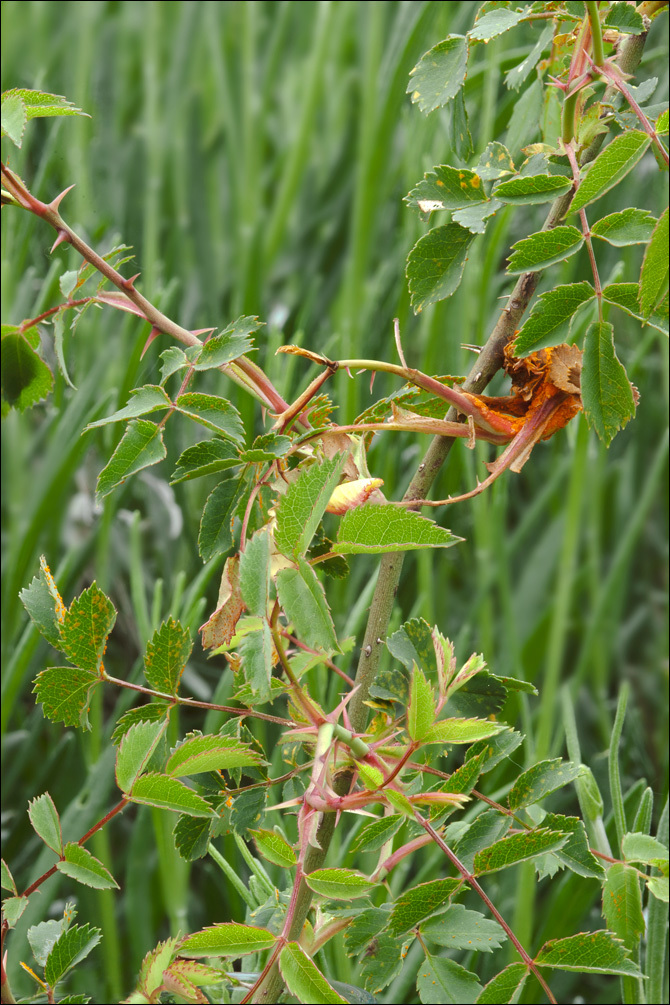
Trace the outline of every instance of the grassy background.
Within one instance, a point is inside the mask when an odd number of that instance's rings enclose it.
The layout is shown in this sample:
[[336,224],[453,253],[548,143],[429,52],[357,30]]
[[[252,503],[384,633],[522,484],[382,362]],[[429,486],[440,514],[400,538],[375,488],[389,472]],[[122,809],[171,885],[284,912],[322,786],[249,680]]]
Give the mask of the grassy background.
[[[273,355],[277,345],[294,341],[327,354],[395,359],[391,318],[399,316],[408,363],[434,373],[465,373],[473,359],[462,343],[483,343],[512,284],[503,274],[506,249],[541,224],[543,208],[501,212],[473,251],[458,293],[414,318],[403,275],[405,256],[426,227],[401,199],[434,163],[457,163],[448,145],[446,113],[423,117],[405,95],[408,73],[423,52],[449,33],[467,31],[476,5],[470,3],[28,2],[2,4],[3,88],[22,85],[64,94],[92,119],[36,120],[10,162],[44,200],[76,181],[62,208],[67,221],[105,251],[120,239],[134,246],[143,291],[187,328],[222,326],[243,312],[264,318],[257,357],[289,400],[313,375],[301,360]],[[536,452],[521,475],[502,478],[490,492],[439,517],[466,543],[446,553],[408,557],[395,621],[421,615],[455,640],[461,657],[482,650],[495,672],[534,680],[541,698],[507,711],[528,736],[520,758],[565,754],[558,690],[566,684],[575,704],[583,755],[607,791],[605,758],[619,685],[629,679],[633,690],[622,746],[622,769],[633,812],[646,778],[659,813],[667,791],[666,625],[668,340],[616,313],[616,344],[642,399],[637,417],[606,452],[580,419]],[[91,311],[65,349],[77,394],[58,377],[53,398],[24,416],[11,415],[3,425],[3,853],[22,887],[52,863],[27,825],[26,801],[48,788],[63,816],[66,839],[77,839],[115,800],[109,733],[129,699],[110,693],[92,709],[93,732],[81,735],[44,721],[30,694],[31,680],[52,656],[30,626],[17,597],[46,553],[67,602],[95,577],[120,612],[106,664],[113,674],[138,675],[143,642],[169,611],[196,629],[216,599],[221,560],[202,567],[196,546],[199,516],[211,481],[165,488],[170,465],[195,434],[191,426],[167,425],[167,464],[131,481],[95,510],[95,479],[120,431],[112,427],[80,435],[83,425],[125,403],[129,388],[155,380],[160,338],[140,362],[146,331],[131,318]],[[169,933],[243,915],[244,904],[209,861],[188,868],[171,850],[170,819],[134,810],[95,838],[91,850],[109,863],[124,889],[121,897],[77,888],[80,918],[104,928],[94,997],[116,1001],[129,990],[143,954]],[[546,938],[600,925],[597,885],[566,876],[535,889],[533,874],[511,872],[492,879],[488,890],[531,950]],[[79,263],[67,248],[48,256],[52,236],[39,222],[13,210],[3,213],[3,321],[16,323],[58,302],[58,275]],[[504,140],[517,94],[502,87],[502,74],[523,57],[534,30],[525,28],[479,48],[469,70],[466,96],[477,155],[492,138]],[[375,443],[368,461],[391,497],[400,497],[425,445],[412,437],[390,436]],[[360,557],[348,581],[328,587],[339,631],[350,635],[363,630],[376,564]],[[659,213],[664,193],[650,155],[602,205],[602,213],[632,204]],[[231,693],[231,675],[197,648],[183,680],[193,696],[222,701]],[[457,445],[436,489],[441,495],[471,486],[487,454]],[[373,400],[365,377],[333,385],[341,419],[349,421]],[[667,94],[666,39],[657,23],[646,47],[642,76],[660,75],[659,100]],[[641,251],[599,250],[602,277],[634,278]],[[28,924],[59,913],[72,888],[55,880],[24,916]],[[612,981],[565,978],[556,992],[611,1001]],[[10,971],[20,991],[29,987],[16,964],[29,958],[23,922],[10,944]],[[588,275],[584,258],[553,267],[542,288]],[[250,434],[263,428],[257,408],[230,386]],[[387,1001],[415,1001],[410,974],[388,990]],[[350,965],[336,944],[325,964],[346,980]],[[440,858],[427,855],[418,867],[421,880],[442,869]],[[246,870],[231,839],[219,844],[240,875]],[[488,794],[503,793],[507,779],[501,771]],[[202,727],[202,721],[183,715],[181,729]],[[377,379],[375,395],[394,386]]]

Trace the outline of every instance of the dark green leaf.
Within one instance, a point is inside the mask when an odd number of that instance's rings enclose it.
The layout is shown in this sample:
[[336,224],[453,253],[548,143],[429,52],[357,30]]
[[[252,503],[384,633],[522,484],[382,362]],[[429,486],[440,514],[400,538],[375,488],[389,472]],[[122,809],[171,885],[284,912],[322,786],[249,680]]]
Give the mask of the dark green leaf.
[[651,238],[657,221],[655,217],[647,211],[630,207],[620,212],[611,214],[600,219],[591,228],[592,235],[598,237],[614,246],[619,247],[641,243],[646,244]]
[[198,541],[199,553],[205,563],[216,555],[228,551],[233,544],[232,527],[238,503],[244,488],[244,479],[232,479],[221,481],[208,497],[202,514]]
[[581,385],[584,408],[588,424],[595,429],[600,439],[608,445],[618,430],[625,425],[635,414],[635,402],[632,387],[626,373],[615,352],[613,337],[613,326],[609,323],[594,322],[587,330],[584,351]]
[[579,308],[594,298],[595,292],[590,283],[585,281],[578,283],[561,285],[540,295],[533,307],[530,315],[516,336],[515,345],[515,355],[522,356],[531,351],[553,345],[557,345],[567,340],[572,319]]
[[126,733],[121,741],[117,755],[115,772],[117,783],[122,792],[127,793],[131,790],[136,780],[148,766],[151,756],[156,749],[167,727],[167,718],[155,720],[136,722]]
[[481,156],[477,165],[477,172],[483,180],[494,180],[517,172],[509,151],[502,143],[495,141],[489,143]]
[[253,347],[253,342],[248,336],[263,324],[255,317],[241,317],[218,335],[214,336],[207,341],[200,352],[193,368],[197,371],[209,369],[221,366],[231,362],[249,351]]
[[538,232],[518,242],[512,246],[514,252],[509,258],[507,275],[517,275],[526,272],[541,270],[551,265],[564,260],[579,251],[584,241],[583,235],[577,228],[570,226],[559,226],[551,230]]
[[238,411],[229,401],[221,397],[193,392],[189,392],[178,396],[176,403],[177,409],[184,414],[221,435],[237,442],[242,443],[244,439],[244,427]]
[[640,936],[645,932],[645,923],[642,908],[642,901],[638,869],[621,863],[614,863],[608,868],[603,889],[603,914],[609,930],[619,937],[629,950],[633,950],[639,945]]
[[151,688],[164,693],[176,695],[181,677],[191,652],[193,644],[189,633],[181,624],[170,617],[154,633],[151,640],[147,644],[144,662],[145,677]]
[[440,910],[460,886],[460,880],[453,878],[441,878],[420,884],[405,891],[397,897],[392,909],[388,927],[389,933],[393,936],[398,936],[408,931],[424,920]]
[[60,625],[66,610],[44,556],[40,558],[40,573],[33,579],[28,587],[21,591],[20,598],[33,622],[44,637],[54,648],[61,649],[60,630]]
[[668,285],[668,268],[669,212],[666,207],[655,228],[645,254],[640,275],[640,306],[644,316],[648,317],[667,291]]
[[208,803],[191,789],[177,779],[156,773],[142,775],[134,784],[132,790],[128,796],[131,801],[180,813],[184,813],[197,817],[213,817],[217,815]]
[[288,990],[302,1003],[340,1003],[346,1005],[346,1001],[335,991],[311,959],[296,942],[288,942],[281,951],[279,958],[280,969]]
[[480,234],[485,232],[487,219],[496,214],[503,204],[495,199],[490,199],[485,203],[471,206],[471,207],[453,212],[452,216],[452,220],[464,227],[474,234]]
[[614,2],[605,19],[605,27],[610,28],[614,28],[624,33],[635,34],[640,34],[644,32],[645,28],[642,16],[637,10],[624,0],[620,2]]
[[99,676],[88,671],[70,667],[53,667],[40,672],[36,679],[33,691],[37,696],[37,701],[42,704],[44,715],[56,722],[61,721],[66,725],[89,729],[88,712],[94,689],[101,683]]
[[650,317],[645,319],[641,314],[638,298],[639,294],[639,283],[616,283],[606,286],[603,292],[603,297],[606,301],[615,305],[629,315],[634,317],[667,335],[669,330],[668,315],[668,295],[664,298],[663,302],[654,310]]
[[451,296],[459,286],[468,251],[475,236],[469,230],[452,221],[451,223],[434,229],[419,239],[412,249],[407,260],[406,274],[414,312],[418,314],[427,306]]
[[86,425],[85,430],[103,426],[114,422],[136,418],[155,411],[172,407],[172,401],[161,386],[154,385],[145,385],[145,386],[131,390],[129,403],[124,407],[110,416]]
[[562,865],[581,876],[602,880],[605,872],[601,861],[590,851],[585,827],[583,822],[575,817],[568,817],[556,814],[547,814],[541,824],[548,829],[570,833],[570,837],[564,846],[556,852],[550,854]]
[[451,35],[423,55],[419,62],[410,73],[410,80],[407,89],[413,103],[418,103],[422,112],[429,113],[454,98],[464,83],[466,73],[468,50],[467,38],[460,35]]
[[406,945],[403,940],[394,938],[385,932],[381,932],[370,944],[360,963],[361,971],[365,979],[366,986],[376,994],[382,991],[395,977],[401,971],[404,961],[403,953],[407,951]]
[[477,852],[474,861],[474,871],[479,875],[494,872],[519,862],[528,860],[550,851],[555,851],[563,846],[567,842],[569,835],[540,827],[533,830],[519,833],[503,838],[492,845]]
[[262,823],[268,798],[267,789],[263,788],[250,788],[234,798],[230,819],[231,826],[236,833],[245,836],[250,828],[257,827]]
[[244,550],[240,555],[239,578],[240,592],[243,600],[251,614],[262,618],[267,616],[270,581],[270,546],[269,531],[265,528],[261,528],[247,543]]
[[624,976],[641,976],[637,966],[628,958],[627,951],[619,939],[607,931],[598,931],[578,934],[570,937],[547,941],[534,959],[539,966],[577,972],[618,974]]
[[376,851],[384,845],[388,840],[394,836],[403,824],[403,818],[394,815],[383,817],[365,826],[357,835],[351,845],[354,850]]
[[242,639],[238,648],[243,672],[246,680],[251,688],[253,697],[253,704],[267,702],[270,698],[272,666],[272,640],[269,627],[265,620],[259,630],[248,633]]
[[261,951],[273,946],[276,940],[276,936],[262,928],[233,923],[220,923],[187,936],[180,946],[180,952],[193,957],[226,956],[237,957]]
[[488,199],[480,177],[475,172],[446,165],[440,165],[424,175],[424,179],[404,198],[408,205],[419,209],[423,212],[431,212],[437,210],[451,210],[464,208],[474,204],[486,203]]
[[639,161],[649,146],[650,140],[646,133],[638,130],[632,130],[615,137],[607,147],[599,154],[586,173],[570,206],[570,214],[585,207],[602,196],[620,182]]
[[463,87],[461,88],[451,102],[451,116],[449,126],[449,147],[453,149],[457,157],[463,162],[467,162],[473,154],[474,150],[465,103]]
[[387,640],[387,646],[392,655],[402,662],[407,669],[411,670],[414,663],[422,667],[432,680],[437,678],[437,666],[431,626],[422,618],[416,618],[406,622],[391,636]]
[[290,437],[281,434],[269,433],[256,437],[251,447],[241,452],[240,456],[242,461],[256,463],[266,463],[283,456],[289,451],[292,445],[292,441]]
[[581,765],[564,761],[560,758],[538,762],[518,776],[508,795],[508,804],[511,809],[515,810],[532,804],[541,800],[551,793],[579,777],[582,773]]
[[87,886],[97,889],[104,889],[119,888],[110,871],[85,848],[75,843],[68,843],[64,848],[65,859],[56,864],[58,871]]
[[232,467],[239,466],[243,461],[236,447],[230,442],[216,438],[200,442],[186,449],[179,458],[170,483],[173,484],[217,473]]
[[506,87],[512,89],[518,89],[536,65],[545,49],[551,48],[553,38],[554,26],[550,21],[546,26],[536,44],[531,51],[522,61],[512,68],[506,73],[504,82]]
[[513,108],[506,137],[506,145],[513,157],[517,155],[523,146],[531,142],[538,132],[542,116],[543,100],[543,88],[540,79],[535,79],[526,89],[515,102]]
[[504,835],[509,829],[512,822],[510,817],[492,809],[483,812],[478,815],[462,838],[457,843],[457,853],[459,858],[468,869],[472,869],[475,855],[482,849],[487,848]]
[[100,671],[108,636],[115,623],[116,611],[108,597],[100,590],[95,582],[75,599],[64,614],[60,629],[62,650],[71,662],[82,669],[95,673]]
[[122,715],[117,722],[111,740],[117,746],[132,726],[141,722],[154,722],[167,716],[169,712],[169,706],[153,702],[146,705],[140,706],[130,710]]
[[117,485],[121,484],[131,475],[140,470],[158,463],[165,457],[167,452],[163,442],[163,430],[157,425],[147,420],[138,419],[130,422],[122,438],[108,463],[99,475],[96,490],[96,498],[100,500],[110,493]]
[[4,413],[4,406],[14,407],[22,412],[48,396],[53,386],[53,376],[50,369],[39,356],[30,342],[27,332],[20,332],[16,326],[3,325],[0,347],[0,382]]
[[91,951],[101,940],[102,934],[100,929],[90,927],[89,925],[81,926],[74,925],[62,933],[54,945],[45,964],[45,979],[52,988],[56,985],[69,970],[88,956]]
[[351,957],[360,953],[367,949],[371,942],[386,925],[389,919],[388,904],[384,907],[372,907],[362,910],[360,914],[355,916],[344,932],[344,939],[347,955]]
[[527,966],[523,963],[512,963],[506,967],[491,980],[484,988],[477,999],[477,1005],[501,1005],[518,1001],[517,994],[521,992],[529,973]]
[[513,730],[508,730],[488,739],[483,740],[471,746],[465,756],[467,760],[472,757],[478,756],[480,752],[485,751],[486,755],[480,771],[485,772],[489,771],[501,761],[511,755],[523,742],[524,736]]
[[181,858],[187,861],[194,861],[207,855],[212,827],[212,821],[207,819],[193,817],[186,815],[181,815],[173,831],[175,846]]
[[504,203],[515,205],[527,205],[548,202],[570,190],[572,186],[571,179],[556,175],[544,174],[537,174],[515,178],[498,183],[492,193],[493,197]]

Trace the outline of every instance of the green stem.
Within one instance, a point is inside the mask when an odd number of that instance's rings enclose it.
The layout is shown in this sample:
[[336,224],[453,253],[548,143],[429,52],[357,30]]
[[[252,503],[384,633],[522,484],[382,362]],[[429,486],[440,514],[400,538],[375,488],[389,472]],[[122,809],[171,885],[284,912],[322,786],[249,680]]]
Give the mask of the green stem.
[[593,44],[593,60],[597,67],[601,67],[605,61],[603,45],[603,40],[598,7],[598,3],[593,0],[586,0],[585,6],[587,10],[591,28],[591,33]]

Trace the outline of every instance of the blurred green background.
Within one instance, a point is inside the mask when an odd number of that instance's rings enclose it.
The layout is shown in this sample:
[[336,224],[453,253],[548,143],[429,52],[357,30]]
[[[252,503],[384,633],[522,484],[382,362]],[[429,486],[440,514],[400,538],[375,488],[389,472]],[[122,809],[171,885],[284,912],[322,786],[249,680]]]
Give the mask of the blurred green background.
[[[466,373],[474,358],[463,345],[484,342],[513,283],[503,275],[508,246],[542,225],[543,207],[501,211],[474,247],[457,295],[414,318],[404,281],[404,258],[426,227],[401,199],[435,163],[460,163],[449,146],[449,112],[423,117],[405,94],[409,72],[426,48],[471,26],[476,4],[427,2],[6,2],[2,4],[2,90],[19,85],[63,94],[92,117],[31,122],[21,152],[8,145],[2,154],[43,200],[76,182],[62,206],[63,216],[100,251],[122,241],[134,246],[141,290],[187,328],[222,327],[244,312],[263,318],[256,357],[288,400],[315,374],[302,359],[273,355],[277,346],[290,341],[335,357],[362,356],[396,360],[391,319],[399,316],[407,362],[430,373]],[[668,347],[666,338],[615,313],[617,349],[641,395],[638,416],[606,452],[580,419],[537,450],[521,475],[506,475],[484,496],[436,515],[466,542],[446,553],[408,556],[394,624],[421,615],[454,640],[461,658],[481,650],[496,673],[533,680],[541,697],[507,709],[507,717],[528,735],[520,758],[565,754],[559,692],[568,683],[576,708],[583,756],[607,791],[605,758],[619,685],[630,680],[632,694],[621,753],[625,787],[633,810],[645,783],[653,789],[657,816],[667,791],[667,465]],[[64,347],[76,394],[58,376],[51,400],[3,422],[3,680],[3,852],[21,888],[53,862],[27,825],[26,801],[48,788],[63,816],[67,839],[76,839],[116,801],[109,734],[130,699],[109,690],[92,711],[93,731],[85,735],[45,721],[30,692],[33,677],[54,656],[30,626],[18,598],[46,554],[66,602],[95,578],[120,612],[105,664],[112,674],[138,677],[145,639],[170,611],[196,631],[215,603],[222,559],[203,567],[197,553],[198,521],[212,480],[166,487],[176,457],[197,435],[193,426],[171,421],[166,429],[167,459],[94,507],[96,477],[122,430],[114,426],[80,435],[83,425],[124,405],[130,388],[157,380],[157,356],[169,343],[161,337],[139,361],[149,327],[115,313],[91,311]],[[169,933],[243,916],[245,905],[208,860],[189,868],[173,853],[168,816],[134,809],[93,840],[91,851],[108,862],[124,890],[121,896],[76,888],[81,920],[102,926],[105,940],[96,954],[98,988],[72,983],[109,1001],[129,992],[142,955]],[[37,220],[11,208],[2,214],[2,321],[17,323],[59,302],[58,276],[79,261],[67,247],[48,253],[54,235]],[[518,94],[503,87],[503,73],[522,59],[539,32],[527,25],[475,50],[465,90],[476,159],[491,138],[504,141]],[[550,916],[553,936],[600,925],[595,882],[590,903],[575,895],[574,876],[540,887],[535,923],[513,874],[504,873],[488,890],[533,949],[540,945]],[[362,632],[374,582],[375,561],[357,557],[348,581],[327,585],[338,629],[344,636]],[[377,437],[368,461],[390,497],[399,498],[427,444],[407,435]],[[661,212],[664,180],[650,154],[597,208],[600,214],[630,205]],[[10,942],[10,972],[20,992],[30,985],[16,973],[19,958],[29,962],[25,926],[60,912],[72,888],[56,879],[36,898]],[[222,660],[207,661],[197,644],[183,682],[195,697],[223,702],[233,688]],[[341,421],[349,421],[394,383],[342,376],[331,387]],[[472,486],[488,452],[458,444],[435,490],[441,496]],[[667,97],[667,26],[658,22],[649,37],[640,76],[660,77],[654,101]],[[598,248],[601,278],[636,278],[641,248]],[[217,373],[208,379],[240,407],[250,436],[264,427],[256,404]],[[588,276],[586,259],[577,255],[544,276],[541,289]],[[411,975],[388,988],[384,1000],[414,1002]],[[334,977],[356,979],[340,947],[329,962]],[[218,728],[220,719],[182,716],[181,728]],[[246,869],[231,838],[219,845],[242,876]],[[425,857],[421,877],[443,868],[437,857]],[[515,137],[516,149],[541,137],[530,130]],[[604,980],[588,1000],[610,993]],[[503,769],[492,782],[504,792]]]

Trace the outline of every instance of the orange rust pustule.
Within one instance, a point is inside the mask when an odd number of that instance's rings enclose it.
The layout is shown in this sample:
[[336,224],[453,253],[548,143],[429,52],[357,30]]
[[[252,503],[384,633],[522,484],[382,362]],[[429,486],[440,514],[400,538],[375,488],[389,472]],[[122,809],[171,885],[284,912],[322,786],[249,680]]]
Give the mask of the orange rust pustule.
[[546,439],[565,426],[582,408],[580,385],[582,353],[577,347],[564,344],[535,352],[525,357],[514,357],[514,343],[509,343],[505,350],[503,368],[512,380],[512,394],[508,396],[494,397],[466,394],[478,410],[479,416],[475,421],[490,429],[513,437],[548,400],[559,395],[564,399],[553,412],[540,438]]

